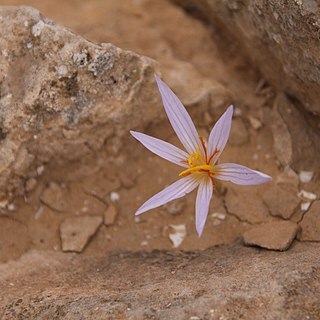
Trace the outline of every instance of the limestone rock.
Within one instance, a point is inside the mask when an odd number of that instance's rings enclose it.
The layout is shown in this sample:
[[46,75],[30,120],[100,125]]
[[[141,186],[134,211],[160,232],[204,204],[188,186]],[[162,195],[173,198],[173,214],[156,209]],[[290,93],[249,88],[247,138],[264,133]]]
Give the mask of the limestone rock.
[[287,4],[282,1],[275,0],[267,1],[254,0],[244,1],[204,0],[172,0],[176,3],[186,8],[188,12],[200,17],[223,34],[222,39],[237,47],[236,53],[244,55],[250,58],[265,76],[267,80],[277,87],[296,97],[303,102],[305,108],[320,115],[319,89],[320,83],[320,72],[319,67],[320,63],[318,34],[320,21],[320,6],[316,0],[294,1]]
[[319,101],[320,69],[319,40],[320,10],[319,2],[314,0],[294,1],[287,4],[283,1],[273,0],[269,1],[253,0],[244,1],[204,0],[171,0],[186,9],[187,12],[203,20],[215,30],[216,38],[216,43],[220,44],[222,55],[227,55],[228,48],[231,56],[241,56],[244,61],[250,61],[255,68],[259,69],[265,79],[280,92],[284,92],[293,98],[291,107],[281,98],[278,112],[283,119],[276,122],[273,127],[277,127],[275,146],[278,150],[277,155],[285,165],[292,163],[294,170],[317,170],[320,154],[319,133],[320,99]]
[[289,221],[275,221],[255,226],[250,229],[243,234],[243,240],[246,245],[252,245],[257,246],[268,249],[274,250],[278,250],[283,251],[288,249],[296,236],[298,230],[298,226],[294,223]]
[[112,204],[111,203],[105,212],[104,215],[104,224],[107,226],[113,225],[117,217],[118,213],[118,211],[115,205]]
[[320,281],[319,253],[320,243],[298,243],[289,250],[281,253],[236,245],[215,247],[199,252],[165,252],[161,251],[126,253],[110,253],[103,256],[87,256],[40,251],[30,251],[18,260],[0,265],[0,292],[6,292],[0,296],[0,313],[3,319],[55,319],[60,318],[72,320],[86,319],[189,319],[196,316],[201,319],[239,319],[239,315],[244,319],[286,320],[297,319],[318,319],[320,314]]
[[87,244],[91,238],[97,231],[103,220],[101,216],[79,216],[65,219],[60,226],[60,233],[62,244],[62,251],[68,251],[81,252]]
[[270,211],[273,216],[278,216],[284,219],[289,219],[298,207],[300,203],[300,199],[297,195],[297,192],[295,193],[290,190],[284,189],[277,186],[273,186],[266,191],[263,195],[263,199]]
[[41,201],[45,204],[52,209],[56,211],[61,212],[65,211],[67,209],[67,205],[66,200],[67,202],[67,196],[66,196],[64,191],[63,190],[58,184],[54,182],[50,182],[49,184],[44,190],[40,197]]
[[320,241],[320,202],[319,200],[314,202],[309,210],[304,216],[302,221],[300,224],[301,228],[301,232],[299,235],[299,240],[304,241]]
[[225,199],[228,212],[238,217],[240,221],[256,224],[254,223],[260,223],[268,221],[272,217],[270,217],[268,209],[259,196],[253,192],[236,190],[230,188],[227,193]]
[[[1,49],[0,60],[0,82],[1,102],[0,115],[1,121],[0,192],[21,190],[23,186],[22,177],[29,173],[31,169],[50,161],[55,161],[59,164],[80,159],[102,147],[106,139],[116,136],[119,140],[129,128],[144,124],[155,118],[159,111],[155,106],[160,104],[160,98],[154,82],[155,64],[152,60],[118,48],[110,44],[97,45],[84,39],[52,21],[45,18],[36,10],[30,7],[15,7],[5,6],[0,8],[0,45]],[[141,113],[139,110],[142,106],[146,106]]]

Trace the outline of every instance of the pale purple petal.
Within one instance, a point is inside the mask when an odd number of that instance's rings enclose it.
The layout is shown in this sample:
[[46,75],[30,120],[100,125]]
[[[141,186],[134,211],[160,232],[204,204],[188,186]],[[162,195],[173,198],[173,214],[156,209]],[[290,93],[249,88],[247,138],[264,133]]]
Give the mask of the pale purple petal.
[[133,131],[130,131],[133,137],[139,141],[148,149],[157,155],[163,158],[180,166],[185,167],[189,167],[187,163],[181,161],[187,161],[189,155],[184,151],[167,142],[150,136],[145,134]]
[[196,201],[196,227],[199,237],[200,237],[203,231],[204,227],[207,218],[211,197],[212,197],[213,189],[212,183],[209,177],[204,177],[201,181],[199,185]]
[[219,119],[211,131],[209,136],[208,145],[208,157],[210,158],[213,153],[217,150],[219,150],[219,152],[213,158],[211,163],[215,163],[220,156],[225,147],[226,144],[229,137],[231,126],[233,110],[233,106],[231,105]]
[[181,142],[185,148],[190,154],[195,152],[198,146],[202,150],[201,143],[196,129],[187,111],[181,102],[178,98],[173,92],[160,78],[156,76],[157,84],[162,98],[163,104],[169,120],[173,128]]
[[213,177],[217,179],[226,181],[230,181],[236,184],[243,185],[255,185],[267,182],[272,180],[271,177],[261,172],[247,168],[247,167],[238,164],[228,163],[223,163],[225,164],[218,165],[214,167],[214,171],[218,173]]
[[149,210],[160,206],[172,200],[180,198],[189,193],[193,190],[198,186],[200,181],[194,175],[190,175],[181,179],[180,179],[167,187],[158,193],[148,200],[139,208],[135,214],[138,215]]

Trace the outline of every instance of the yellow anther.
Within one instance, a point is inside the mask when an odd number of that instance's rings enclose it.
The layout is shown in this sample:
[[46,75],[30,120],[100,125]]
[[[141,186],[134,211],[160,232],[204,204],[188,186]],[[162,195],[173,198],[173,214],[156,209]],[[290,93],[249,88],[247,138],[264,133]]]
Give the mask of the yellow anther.
[[211,171],[212,167],[209,165],[200,165],[198,166],[192,167],[183,171],[178,175],[181,176],[186,176],[190,174],[192,174],[197,172],[206,171],[204,172],[214,173],[212,172]]

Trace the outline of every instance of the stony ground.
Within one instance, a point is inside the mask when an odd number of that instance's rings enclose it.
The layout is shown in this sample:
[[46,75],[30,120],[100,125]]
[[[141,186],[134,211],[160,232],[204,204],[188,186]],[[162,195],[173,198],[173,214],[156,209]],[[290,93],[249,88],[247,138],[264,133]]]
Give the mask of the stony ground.
[[[265,81],[255,70],[230,47],[221,52],[219,36],[178,7],[166,1],[52,1],[7,1],[0,4],[33,5],[47,17],[60,23],[93,42],[110,42],[118,46],[155,59],[165,81],[174,88],[188,108],[201,132],[206,135],[230,102],[236,106],[230,140],[220,162],[236,162],[264,172],[273,177],[273,182],[261,186],[245,187],[223,184],[214,195],[203,236],[199,239],[194,226],[194,194],[136,218],[133,213],[149,197],[176,179],[180,169],[150,153],[129,135],[124,140],[110,139],[104,148],[81,161],[62,165],[50,163],[38,167],[36,177],[25,180],[25,195],[1,203],[0,228],[0,267],[6,282],[1,284],[8,294],[2,301],[3,318],[23,318],[23,308],[43,311],[30,311],[29,317],[77,319],[74,314],[84,313],[104,319],[106,310],[98,313],[100,301],[106,301],[110,318],[157,318],[224,319],[238,319],[238,312],[243,311],[242,319],[250,319],[247,313],[253,304],[257,314],[250,312],[251,319],[259,319],[273,304],[273,295],[284,295],[277,307],[298,310],[300,297],[308,290],[308,283],[296,292],[293,286],[286,288],[289,273],[295,273],[295,258],[290,258],[295,253],[302,259],[296,272],[303,278],[294,280],[300,283],[319,279],[319,269],[312,270],[311,264],[319,265],[319,261],[313,252],[304,254],[310,248],[318,250],[317,244],[302,244],[297,241],[320,241],[319,197],[320,193],[319,176],[314,172],[295,172],[290,168],[281,166],[281,154],[275,153],[273,137],[270,127],[270,115],[279,92]],[[133,128],[180,145],[162,111],[163,116],[155,119],[146,127]],[[248,275],[243,277],[238,285],[232,283],[231,278],[250,273],[256,261],[264,268],[249,286]],[[296,237],[293,248],[284,254],[243,248],[243,235],[246,243],[278,250],[287,250]],[[227,246],[191,253],[135,253],[157,249],[194,251],[222,244]],[[17,296],[16,285],[25,277],[24,288],[37,288],[32,293],[24,292],[25,299]],[[263,298],[253,296],[261,283],[268,280],[276,279],[270,282]],[[175,280],[169,292],[156,284],[171,275]],[[316,319],[315,314],[320,314],[309,292],[310,301],[308,319]],[[154,293],[150,307],[141,308],[149,294],[141,296],[140,288]],[[228,303],[242,308],[229,310],[222,298],[211,294],[217,290],[222,291]],[[129,252],[123,255],[118,272],[117,260],[122,255],[112,254],[119,249]],[[224,284],[230,289],[222,288],[215,281],[221,277],[230,277]],[[46,279],[46,275],[61,272],[66,282],[53,277]],[[33,279],[32,271],[44,281],[38,288]],[[130,298],[111,288],[130,289]],[[275,262],[280,273],[273,276],[270,267]],[[126,277],[133,264],[138,275]],[[89,293],[83,297],[84,284],[90,284]],[[91,307],[86,311],[80,307],[83,300]],[[68,297],[71,310],[61,304]],[[154,277],[163,266],[167,273]],[[62,251],[75,251],[80,255],[63,254]],[[294,318],[287,314],[283,319],[302,319],[298,315]],[[278,319],[280,314],[275,313],[267,319]],[[242,297],[240,292],[247,292],[250,296]],[[24,270],[17,274],[12,271],[20,268]],[[204,275],[211,274],[208,284]],[[232,265],[242,266],[238,272]],[[304,273],[304,264],[311,268]],[[131,307],[138,311],[131,315]],[[188,290],[183,290],[185,280]],[[37,264],[44,266],[37,271]],[[196,275],[202,279],[193,281]],[[70,270],[63,264],[72,265]],[[188,304],[185,314],[181,313]]]

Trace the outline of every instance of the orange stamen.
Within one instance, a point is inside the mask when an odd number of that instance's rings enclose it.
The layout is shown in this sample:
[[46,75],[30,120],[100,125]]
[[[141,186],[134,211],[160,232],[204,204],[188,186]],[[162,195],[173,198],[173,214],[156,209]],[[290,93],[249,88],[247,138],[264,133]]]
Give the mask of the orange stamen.
[[210,161],[221,151],[219,149],[216,149],[209,159],[208,163],[212,162]]
[[200,140],[205,153],[205,159],[207,164],[208,164],[207,159],[207,149],[205,145],[204,139],[200,136],[199,137]]

